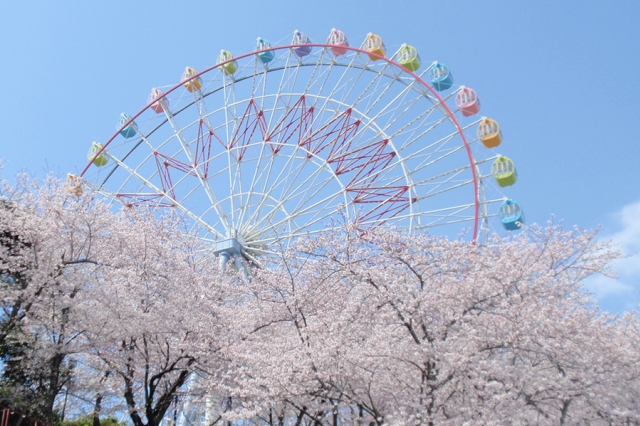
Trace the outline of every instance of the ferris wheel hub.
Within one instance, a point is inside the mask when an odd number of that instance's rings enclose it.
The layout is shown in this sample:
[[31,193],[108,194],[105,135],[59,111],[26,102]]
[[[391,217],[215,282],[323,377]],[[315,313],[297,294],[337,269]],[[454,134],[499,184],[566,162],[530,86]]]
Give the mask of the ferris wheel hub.
[[242,257],[242,245],[234,238],[229,238],[224,240],[217,242],[216,246],[216,250],[214,251],[214,255],[219,258],[220,268],[223,270],[232,258],[238,269],[241,269],[241,264],[240,260]]
[[250,226],[242,230],[232,230],[230,234],[231,236],[216,243],[216,247],[214,251],[214,256],[220,257],[221,264],[225,264],[231,259],[240,259],[251,260],[263,253],[267,248],[265,244],[260,242],[262,233],[254,227]]
[[237,239],[233,238],[229,238],[224,240],[216,242],[216,249],[213,254],[217,256],[225,253],[231,257],[236,255],[241,256],[243,247]]

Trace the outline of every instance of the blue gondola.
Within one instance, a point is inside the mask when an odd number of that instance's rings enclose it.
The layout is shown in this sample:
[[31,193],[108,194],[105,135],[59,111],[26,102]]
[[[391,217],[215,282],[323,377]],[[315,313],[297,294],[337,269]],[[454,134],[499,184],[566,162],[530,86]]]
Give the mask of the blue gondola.
[[[135,136],[137,132],[137,124],[133,121],[119,132],[125,138],[130,138]],[[131,119],[129,115],[122,113],[119,120],[118,124],[118,128],[122,127],[125,123]]]
[[434,88],[438,91],[443,91],[448,89],[452,86],[453,82],[452,74],[451,73],[446,65],[440,63],[436,63],[430,70],[430,80]]
[[499,216],[503,225],[505,229],[510,231],[519,230],[525,222],[524,213],[519,205],[512,199],[508,199],[501,205],[500,209]]
[[258,51],[257,56],[262,63],[266,64],[270,62],[274,59],[274,51],[263,51],[266,49],[270,48],[271,46],[269,42],[265,40],[258,36],[256,44],[256,51]]

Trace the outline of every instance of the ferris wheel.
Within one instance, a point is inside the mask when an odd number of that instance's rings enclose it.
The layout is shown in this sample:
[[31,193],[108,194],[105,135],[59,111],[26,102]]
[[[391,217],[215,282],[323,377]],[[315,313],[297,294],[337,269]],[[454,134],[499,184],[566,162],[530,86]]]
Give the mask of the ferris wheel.
[[125,205],[176,209],[184,213],[224,258],[237,257],[260,266],[260,256],[269,253],[276,244],[287,244],[296,238],[353,222],[363,228],[385,224],[450,236],[467,229],[472,241],[485,239],[492,216],[499,216],[506,229],[517,229],[524,220],[519,204],[503,196],[487,197],[486,182],[502,187],[514,184],[517,176],[513,161],[492,151],[503,141],[498,123],[479,114],[480,102],[474,89],[454,85],[451,70],[437,61],[424,65],[415,47],[404,44],[394,53],[387,51],[381,37],[370,33],[358,48],[350,45],[344,33],[334,29],[324,43],[312,43],[306,35],[296,30],[289,44],[276,46],[259,37],[253,51],[237,56],[223,49],[214,65],[199,72],[188,66],[175,85],[152,89],[145,107],[133,116],[122,114],[116,133],[104,143],[94,142],[88,155],[89,161],[80,176],[104,194]]

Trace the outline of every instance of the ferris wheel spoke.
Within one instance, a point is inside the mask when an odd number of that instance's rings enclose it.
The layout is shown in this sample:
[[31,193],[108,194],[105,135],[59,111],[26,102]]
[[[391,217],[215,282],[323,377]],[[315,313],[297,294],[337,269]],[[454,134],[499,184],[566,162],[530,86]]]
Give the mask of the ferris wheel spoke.
[[[242,176],[242,162],[238,161],[235,165],[235,168],[233,172],[233,179],[231,182],[230,194],[238,194],[231,196],[232,201],[231,205],[232,211],[231,219],[233,227],[232,229],[237,229],[238,222],[241,211],[239,213],[237,218],[236,215],[235,206],[239,204],[239,210],[241,210],[243,205],[244,205],[244,201],[241,194],[243,194],[242,181],[241,174]],[[237,198],[237,204],[235,201]]]
[[187,156],[188,160],[193,164],[194,160],[191,152],[189,148],[188,144],[183,135],[181,128],[177,124],[173,115],[168,108],[163,107],[164,112],[170,125],[173,130],[175,138],[178,140],[184,151]]
[[418,197],[418,201],[420,201],[440,195],[467,185],[471,185],[475,182],[472,180],[467,180],[437,191],[435,191],[436,188],[440,188],[444,184],[440,184],[435,188],[428,192],[424,195]]
[[466,166],[462,166],[458,168],[450,170],[446,172],[415,182],[415,185],[423,185],[428,184],[434,181],[436,181],[452,174],[464,172],[471,167],[467,164]]
[[[314,213],[313,217],[317,217],[320,212],[325,211],[327,215],[331,215],[335,213],[335,207],[332,211],[331,208],[327,209],[321,209],[313,210],[322,205],[331,205],[330,203],[334,200],[342,195],[339,191],[318,201],[304,209],[301,209],[296,212],[295,215],[296,216],[301,216]],[[276,229],[283,225],[289,221],[294,217],[293,215],[288,215],[288,216],[276,222],[269,223],[269,227],[272,229]],[[318,221],[309,221],[309,224],[304,226],[310,226]],[[264,219],[258,223],[260,224],[266,220]],[[282,206],[282,203],[278,204]],[[277,209],[273,209],[274,212]]]
[[[303,93],[323,93],[326,85],[331,75],[332,70],[333,70],[336,63],[330,62],[328,66],[324,67],[319,71],[322,64],[322,60],[324,55],[324,50],[313,67],[312,72],[308,79],[307,83],[303,90]],[[313,106],[316,107],[315,103]]]
[[[400,132],[408,126],[414,124],[421,118],[419,117],[409,123],[402,128],[391,134],[387,134],[384,129],[376,129],[375,131],[382,136],[383,134],[385,140],[391,141],[403,134]],[[400,153],[416,141],[428,134],[432,130],[442,121],[447,120],[443,118],[434,125],[427,129],[418,137],[408,142],[404,142],[403,144],[396,152]],[[374,119],[369,119],[358,129],[358,133],[353,137],[357,138],[371,129],[371,126],[376,125]],[[428,109],[420,115],[427,119],[436,109],[435,105],[434,107]]]
[[[377,104],[377,101],[371,106],[362,112],[362,114],[369,117],[369,123],[376,123],[376,127],[379,127],[378,121],[382,119],[382,117],[386,116],[390,117],[386,125],[381,127],[381,134],[386,134],[386,130],[390,128],[398,119],[399,117],[393,120],[393,117],[396,116],[396,112],[400,110],[403,106],[404,102],[401,101],[411,88],[412,84],[409,84],[404,87],[400,93],[395,96],[383,106],[372,116],[369,114],[373,111],[373,107]],[[378,99],[382,99],[385,93],[383,93]],[[403,114],[399,112],[398,116],[403,116]],[[391,84],[384,90],[388,90]],[[405,111],[408,109],[405,105]]]
[[[475,205],[473,202],[468,204],[452,206],[444,208],[430,210],[418,213],[419,216],[424,217],[434,217],[439,219],[442,218],[448,218],[456,216],[460,213],[468,210],[474,207]],[[405,217],[401,215],[397,218],[402,218]]]
[[[362,91],[359,96],[355,99],[354,104],[355,105],[359,104],[367,95],[374,86],[378,87],[378,86],[384,77],[386,72],[391,65],[389,63],[385,63],[382,69],[377,72],[367,85]],[[363,66],[362,71],[364,72],[365,68]]]
[[[309,230],[307,226],[306,228],[301,228],[294,231],[289,231],[286,233],[273,233],[258,241],[258,243],[267,246],[274,244],[280,243],[284,241],[289,241],[296,238],[303,237],[311,237],[315,235],[321,234],[326,232],[328,228],[318,229]],[[275,254],[274,250],[263,250],[262,252],[265,254]],[[331,217],[330,214],[327,218]]]
[[[292,67],[291,63],[292,57],[291,51],[286,57],[286,63],[282,68],[278,68],[277,72],[281,72],[281,76],[279,86],[278,84],[278,89],[275,94],[275,98],[273,102],[273,109],[277,108],[284,89],[288,80],[288,75],[287,71]],[[274,123],[271,121],[275,118],[273,114],[267,122],[267,126],[270,130]],[[267,77],[265,75],[265,83],[264,87],[265,93],[267,89],[266,82]],[[266,93],[263,99],[267,100],[266,99]],[[272,70],[275,72],[277,70]],[[265,109],[263,105],[263,110]]]
[[[447,121],[449,117],[445,116],[430,123],[428,127],[416,135],[418,129],[413,129],[413,135],[407,138],[406,142],[400,147],[400,151],[410,147],[415,142],[422,139],[441,124]],[[415,118],[412,122],[408,123],[389,136],[394,138],[400,135],[410,126],[421,120],[425,124],[427,124],[426,120],[438,109],[439,109],[443,106],[440,102],[435,102],[433,106]],[[445,101],[449,98],[444,98]]]
[[[274,198],[274,193],[289,180],[291,181],[288,188],[281,190],[280,205],[284,205],[284,203],[288,202],[296,191],[290,191],[291,186],[294,184],[306,165],[308,164],[309,159],[296,157],[296,152],[289,156],[287,163],[281,168],[281,172],[276,178],[268,191],[263,192],[262,200],[255,209],[252,217],[250,218],[249,223],[253,223],[258,220],[258,217],[265,205],[267,201]],[[310,188],[309,182],[321,173],[323,168],[319,167],[310,174],[303,182],[299,184],[298,189],[306,185],[309,190]],[[291,169],[295,158],[302,160],[297,167],[297,174],[295,169]],[[262,224],[266,220],[270,220],[267,214],[258,224]],[[278,209],[274,208],[270,211],[273,215]],[[290,196],[286,197],[287,192],[290,192]],[[295,150],[298,151],[300,147],[296,147]],[[290,179],[293,175],[296,178]]]
[[[379,95],[378,98],[374,100],[372,104],[368,105],[366,109],[362,112],[367,115],[370,115],[374,108],[377,106],[378,102],[386,98],[387,93],[393,88],[395,83],[400,80],[395,75],[389,84],[388,83]],[[374,120],[382,114],[387,108],[389,106],[397,103],[399,99],[408,93],[413,87],[416,83],[415,79],[408,84],[405,84],[405,87],[394,97],[387,104],[387,106],[383,107],[380,112],[376,116],[372,117]]]
[[[359,83],[364,77],[366,72],[366,67],[364,63],[360,66],[356,66],[356,62],[362,60],[360,51],[353,55],[351,60],[346,67],[341,78],[342,79],[347,78],[347,89],[340,100],[345,103],[353,95],[355,90],[360,87]],[[357,89],[360,93],[353,102],[349,102],[353,105],[357,105],[359,101],[365,94],[372,83],[371,81],[363,90]],[[350,78],[348,76],[348,68],[353,68],[361,70],[354,77]]]
[[[465,145],[458,145],[453,148],[448,146],[449,142],[459,133],[456,131],[451,133],[445,137],[412,153],[411,158],[422,158],[422,163],[414,167],[414,170],[418,171],[432,165],[451,154],[459,151],[463,149]],[[431,160],[436,154],[443,154],[441,157]],[[474,123],[466,127],[465,129],[474,124]],[[472,143],[476,141],[471,141]]]
[[[325,93],[325,88],[330,78],[333,70],[342,69],[342,73],[333,84],[333,89],[324,97],[324,106],[319,108],[322,110],[325,108],[327,103],[331,100],[338,99],[337,96],[338,92],[342,91],[346,88],[348,89],[339,100],[343,102],[357,85],[358,81],[365,71],[364,67],[360,69],[359,73],[354,76],[349,77],[349,70],[353,67],[354,63],[357,58],[357,55],[353,55],[351,61],[347,64],[337,63],[333,60],[324,72],[325,76],[319,88],[314,93]],[[315,102],[313,107],[316,107]],[[317,97],[316,102],[319,100]]]
[[[283,207],[285,203],[293,198],[293,193],[285,200],[281,200],[277,203],[275,207],[271,209],[271,214],[265,216],[256,223],[256,225],[262,225],[266,222],[272,228],[281,226],[283,222],[272,222],[271,219],[278,213],[279,209]],[[337,192],[322,199],[317,201],[313,204],[302,210],[299,205],[298,208],[293,211],[295,211],[295,215],[300,216],[307,214],[315,208],[336,198],[341,193]],[[316,185],[320,187],[316,192],[317,193],[328,183],[327,179],[323,185],[322,182],[318,185]]]
[[[385,117],[387,121],[384,126],[382,126],[383,131],[388,133],[391,128],[405,118],[408,112],[413,110],[420,103],[424,96],[414,94],[414,96],[410,98],[409,97],[412,93],[406,90],[394,100],[395,104],[395,108],[386,108],[373,118],[378,121]],[[412,128],[414,123],[408,122],[406,125],[395,131],[390,133],[394,138],[397,134],[401,134]],[[426,110],[426,118],[428,118],[433,110],[430,108]]]
[[[121,161],[116,157],[107,152],[105,155],[115,163],[129,174],[129,179],[135,178],[145,187],[164,197],[167,197],[163,189],[160,189],[149,180],[139,174],[137,170],[130,167],[125,163]],[[124,185],[128,184],[128,178],[119,189],[120,190],[116,192],[123,192]],[[169,199],[172,203],[175,200]]]
[[[314,231],[308,229],[321,222],[330,218],[336,214],[336,209],[333,210],[329,209],[310,210],[315,214],[310,218],[305,218],[305,224],[299,226],[297,225],[292,229],[287,232],[287,239],[293,237],[323,232],[327,228],[319,229]],[[269,227],[272,231],[277,229],[286,224],[295,224],[294,221],[295,217],[288,216],[277,222],[271,224]],[[267,237],[256,241],[256,243],[269,243],[272,238]],[[338,196],[341,194],[337,194],[334,196]]]
[[[190,164],[182,164],[175,160],[168,160],[172,157],[165,157],[165,159],[170,161],[171,165],[176,168],[180,169],[182,168],[184,172],[191,173],[197,178],[204,189],[211,203],[215,206],[221,220],[225,227],[229,230],[229,223],[227,217],[219,203],[217,198],[208,181],[201,173],[201,172],[197,166],[197,161],[190,149],[189,145],[184,136],[182,130],[177,124],[173,114],[168,109],[163,106],[163,110],[172,129],[173,129],[174,135],[181,145],[182,149]],[[159,162],[158,165],[159,174],[163,174]],[[167,165],[167,174],[169,173]]]
[[[426,123],[428,118],[439,108],[440,104],[434,104],[433,106],[425,110],[414,118],[409,121],[393,133],[389,134],[392,139],[402,134],[408,129],[416,126],[414,125],[420,121]],[[442,122],[446,120],[446,118],[439,119],[441,120],[436,120],[434,124],[429,128],[422,132],[422,135],[425,135],[436,127]],[[399,115],[392,120],[388,124],[385,128],[385,130],[389,128],[397,122],[403,117],[400,113]],[[419,99],[415,99],[413,103],[406,108],[416,107],[415,106],[419,101]],[[413,131],[415,132],[417,130],[414,127]]]
[[[298,84],[298,80],[301,71],[304,65],[301,59],[296,57],[292,50],[290,50],[289,55],[289,62],[296,64],[289,67],[284,70],[284,74],[288,74],[284,85],[280,86],[280,92],[290,93],[295,92]],[[313,64],[313,66],[317,66],[317,64]]]
[[[437,163],[441,161],[446,159],[452,155],[463,150],[465,148],[462,146],[456,146],[450,148],[446,150],[442,149],[434,152],[429,152],[424,155],[418,155],[414,156],[414,159],[422,159],[423,161],[419,164],[415,166],[412,173],[419,172],[428,167],[434,166]],[[440,155],[436,158],[432,158],[436,154]],[[468,168],[470,166],[465,166]]]
[[[265,101],[267,94],[269,71],[266,65],[263,65],[263,68],[261,72],[256,72],[255,78],[257,79],[257,84],[259,93],[254,93],[251,98],[254,99],[259,99],[260,101],[259,109],[264,112],[265,108]],[[256,54],[255,59],[256,63],[256,67],[258,67],[258,62],[261,62]]]
[[[230,191],[233,180],[232,172],[233,168],[234,160],[231,149],[233,129],[236,123],[236,118],[231,109],[231,105],[232,101],[231,97],[232,91],[230,87],[233,84],[227,84],[226,77],[223,77],[224,84],[223,87],[225,123],[225,143],[227,162],[229,189]],[[231,221],[232,223],[235,210],[233,197],[230,201],[231,205]],[[232,226],[227,226],[227,232],[229,235],[232,231]]]
[[[325,47],[316,52],[313,56],[317,57],[315,64],[312,65],[312,70],[305,86],[303,92],[306,93],[310,92],[310,87],[317,81],[316,75],[319,71],[320,68],[323,64],[324,55],[328,55]],[[296,72],[296,77],[298,74]],[[331,65],[328,66],[331,67]]]
[[[394,216],[394,220],[418,219],[422,222],[421,227],[424,228],[429,228],[439,226],[450,225],[456,223],[472,222],[476,217],[471,213],[467,213],[475,207],[474,203],[471,204],[463,205],[440,209],[432,210],[425,212],[420,212],[412,214]],[[361,223],[364,225],[375,225],[377,222],[371,221]]]
[[[238,193],[243,193],[242,180],[242,163],[246,160],[245,156],[255,135],[261,136],[261,140],[266,139],[266,123],[264,118],[263,111],[259,110],[253,97],[248,102],[244,113],[235,126],[232,138],[228,143],[227,149],[229,153],[229,176],[230,194]],[[231,197],[232,223],[238,223],[239,218],[235,217],[236,208],[235,201],[235,197]],[[243,204],[242,200],[239,199],[241,207]],[[234,162],[231,158],[235,159]]]
[[[283,193],[279,198],[280,200],[276,206],[271,210],[270,214],[265,215],[264,219],[257,223],[260,224],[264,222],[269,223],[274,215],[278,212],[278,209],[282,207],[290,201],[298,198],[299,200],[296,206],[291,210],[294,212],[299,212],[302,214],[308,213],[302,209],[305,203],[315,199],[315,198],[332,180],[330,177],[319,183],[315,182],[319,176],[322,169],[318,168],[317,171],[310,176],[304,181],[300,183],[296,189],[288,193]],[[291,213],[292,216],[299,213]],[[310,192],[313,188],[314,192]]]
[[[279,186],[281,182],[285,181],[289,175],[287,172],[295,161],[296,157],[295,151],[292,155],[289,155],[286,161],[282,166],[273,180],[271,178],[272,171],[275,171],[275,161],[279,158],[278,154],[273,154],[269,156],[271,161],[266,165],[267,172],[261,193],[267,195],[262,198],[263,204],[271,196]],[[263,207],[262,202],[258,207],[257,211]],[[256,220],[252,216],[251,221]],[[302,163],[300,167],[304,167]]]
[[[259,173],[261,166],[262,161],[265,157],[266,143],[261,143],[258,158],[258,164],[254,168],[251,181],[248,187],[250,190],[256,188],[259,177]],[[239,219],[236,226],[240,227],[245,221],[247,213],[252,197],[252,193],[248,193],[250,194],[246,197],[246,202],[242,205],[240,214]],[[251,221],[251,219],[248,220]]]
[[[126,163],[122,162],[114,156],[109,155],[109,158],[116,163],[120,167],[125,170],[133,177],[137,178],[143,185],[145,187],[152,191],[152,193],[129,193],[125,195],[134,197],[137,195],[141,195],[146,200],[153,200],[153,196],[164,200],[169,205],[177,208],[193,220],[215,235],[219,238],[223,238],[221,234],[207,223],[201,220],[198,216],[193,214],[190,210],[186,208],[179,202],[169,196],[162,190],[141,175],[135,170],[129,167]],[[114,198],[120,199],[122,196],[118,193],[114,193]],[[102,187],[101,191],[108,191]]]
[[[427,167],[436,164],[441,159],[445,158],[450,154],[464,149],[464,146],[458,145],[451,147],[447,144],[451,139],[459,133],[455,132],[439,140],[432,144],[410,154],[405,159],[418,160],[422,161],[418,164],[413,166],[413,171],[421,171]],[[434,155],[440,155],[440,157],[433,159]]]

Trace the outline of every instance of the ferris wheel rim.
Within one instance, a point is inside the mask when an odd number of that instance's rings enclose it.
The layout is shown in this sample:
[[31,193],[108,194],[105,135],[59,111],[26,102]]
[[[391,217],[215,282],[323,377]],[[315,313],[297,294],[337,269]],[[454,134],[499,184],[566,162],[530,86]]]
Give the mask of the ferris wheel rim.
[[[474,245],[478,239],[480,216],[480,208],[481,204],[479,190],[480,181],[476,167],[476,162],[463,128],[458,121],[454,113],[437,91],[419,75],[403,66],[398,62],[394,60],[395,54],[388,58],[358,47],[341,45],[340,48],[348,51],[373,56],[382,61],[409,75],[423,87],[426,88],[444,110],[446,117],[454,126],[463,143],[467,156],[472,177],[474,196],[474,210],[472,242]],[[261,52],[289,50],[303,47],[329,49],[336,45],[325,43],[308,43],[306,44],[291,44],[274,46],[258,51],[251,51],[228,59],[215,64],[177,83],[162,93],[155,101],[161,101],[184,85],[212,71],[235,61],[253,56]],[[118,127],[116,131],[95,153],[78,176],[84,177],[95,158],[101,155],[122,130],[128,126],[146,111],[151,109],[153,102],[148,102],[145,106]],[[292,68],[301,64],[285,65],[282,69]],[[220,87],[224,88],[235,83],[231,82]],[[343,65],[349,69],[351,65]]]

